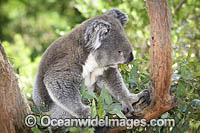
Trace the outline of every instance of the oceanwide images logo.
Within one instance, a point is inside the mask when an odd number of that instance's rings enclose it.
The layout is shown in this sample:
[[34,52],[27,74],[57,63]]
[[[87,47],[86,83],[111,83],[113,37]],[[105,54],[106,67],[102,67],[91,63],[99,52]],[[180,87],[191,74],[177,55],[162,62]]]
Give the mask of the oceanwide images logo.
[[41,122],[38,124],[44,127],[50,127],[48,126],[55,127],[98,127],[96,126],[103,127],[125,127],[128,129],[133,129],[131,128],[136,127],[143,126],[141,127],[152,126],[175,126],[175,120],[173,119],[152,119],[149,124],[146,121],[146,119],[125,119],[121,118],[115,119],[111,119],[107,116],[106,115],[104,119],[99,119],[98,117],[92,118],[85,118],[77,119],[79,118],[70,119],[72,118],[60,119],[52,119],[48,116],[42,116],[40,119],[40,120],[37,120],[37,117],[33,115],[27,115],[25,119],[25,122],[26,126],[31,127],[32,127],[36,126],[37,122],[37,121]]

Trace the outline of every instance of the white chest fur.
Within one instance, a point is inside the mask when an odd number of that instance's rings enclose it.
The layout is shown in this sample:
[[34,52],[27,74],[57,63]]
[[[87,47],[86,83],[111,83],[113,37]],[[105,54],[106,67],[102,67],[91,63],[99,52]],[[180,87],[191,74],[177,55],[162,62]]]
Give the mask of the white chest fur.
[[85,65],[83,65],[83,69],[82,76],[84,79],[85,80],[85,84],[88,88],[92,86],[96,81],[98,76],[102,75],[104,71],[107,68],[102,67],[98,67],[98,65],[96,61],[94,56],[91,54],[90,54],[87,59],[85,63]]

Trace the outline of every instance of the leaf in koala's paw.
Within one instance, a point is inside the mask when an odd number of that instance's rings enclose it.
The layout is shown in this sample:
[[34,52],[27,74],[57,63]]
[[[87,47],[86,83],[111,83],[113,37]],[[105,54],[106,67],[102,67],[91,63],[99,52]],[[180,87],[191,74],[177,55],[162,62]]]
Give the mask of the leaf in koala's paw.
[[96,94],[94,92],[87,90],[89,91],[85,91],[84,95],[83,93],[83,98],[90,99],[96,98]]
[[92,104],[91,115],[92,118],[96,117],[97,114],[95,101],[93,98]]
[[110,94],[107,89],[103,87],[101,91],[101,92],[100,96],[104,98],[106,103],[109,104],[113,103],[112,98]]

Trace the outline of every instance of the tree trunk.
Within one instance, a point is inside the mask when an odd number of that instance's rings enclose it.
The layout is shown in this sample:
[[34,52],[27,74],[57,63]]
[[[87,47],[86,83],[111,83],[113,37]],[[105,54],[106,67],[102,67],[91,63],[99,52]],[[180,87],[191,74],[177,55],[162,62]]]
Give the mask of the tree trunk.
[[[177,101],[175,97],[171,92],[170,89],[171,85],[172,65],[172,58],[171,35],[171,13],[168,5],[167,0],[146,0],[147,10],[150,20],[151,45],[150,47],[151,55],[151,88],[149,88],[149,97],[144,97],[142,98],[136,103],[133,106],[135,110],[134,114],[140,118],[145,118],[148,123],[151,119],[160,117],[162,114],[170,110],[176,106],[178,102]],[[110,132],[115,132],[120,130],[124,130],[127,128],[113,128],[115,129],[110,129]],[[130,117],[130,115],[126,113],[126,116]]]
[[174,95],[172,95],[170,90],[171,86],[172,64],[172,57],[171,36],[171,14],[170,9],[168,5],[167,0],[147,0],[146,2],[147,6],[147,10],[150,20],[151,43],[151,48],[150,46],[151,52],[151,87],[149,91],[150,93],[150,104],[144,108],[140,108],[143,106],[138,106],[137,109],[138,109],[136,114],[141,115],[148,121],[154,118],[158,118],[159,117],[164,113],[177,106],[177,101]]
[[26,133],[31,132],[31,130],[25,126],[24,121],[25,116],[29,113],[30,113],[30,109],[23,96],[18,85],[17,77],[13,71],[13,69],[9,63],[6,57],[6,55],[2,46],[0,42],[0,132],[5,133]]

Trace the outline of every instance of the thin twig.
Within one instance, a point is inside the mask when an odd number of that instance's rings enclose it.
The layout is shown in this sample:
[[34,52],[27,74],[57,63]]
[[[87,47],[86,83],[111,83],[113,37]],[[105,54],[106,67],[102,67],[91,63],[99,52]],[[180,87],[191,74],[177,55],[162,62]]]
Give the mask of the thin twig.
[[175,13],[180,10],[182,6],[187,0],[182,0],[176,7],[174,13]]

